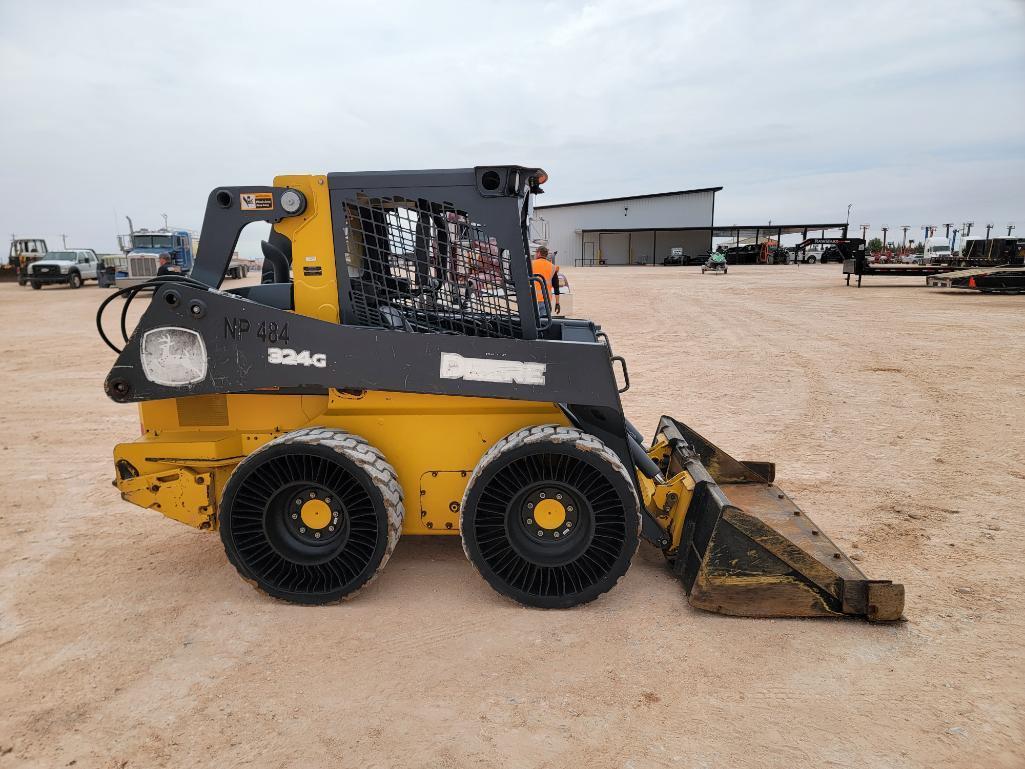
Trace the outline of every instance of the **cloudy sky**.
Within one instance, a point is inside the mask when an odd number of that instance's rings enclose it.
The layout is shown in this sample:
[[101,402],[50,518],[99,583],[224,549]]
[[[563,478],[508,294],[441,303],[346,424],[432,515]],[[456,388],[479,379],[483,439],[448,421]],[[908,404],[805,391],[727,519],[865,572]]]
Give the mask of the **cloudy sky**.
[[[717,224],[843,220],[853,202],[852,224],[918,225],[968,221],[1025,224],[1025,0],[794,2],[532,2],[229,2],[0,2],[0,226],[5,234],[36,235],[111,251],[126,214],[139,226],[159,226],[165,212],[171,223],[199,229],[207,193],[218,184],[268,183],[276,173],[466,166],[485,163],[537,164],[550,171],[546,203],[722,184],[716,212]],[[255,254],[255,232],[242,243],[243,253]]]

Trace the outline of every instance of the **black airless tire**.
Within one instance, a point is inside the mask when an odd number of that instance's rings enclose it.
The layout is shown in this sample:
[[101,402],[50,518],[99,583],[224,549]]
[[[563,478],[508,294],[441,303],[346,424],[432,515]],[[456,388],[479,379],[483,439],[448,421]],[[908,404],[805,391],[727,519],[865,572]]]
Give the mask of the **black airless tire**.
[[262,446],[239,464],[225,486],[219,513],[219,531],[227,555],[242,577],[273,597],[300,604],[324,604],[346,599],[371,582],[385,565],[399,540],[404,512],[402,491],[395,471],[380,452],[359,436],[328,428],[307,428],[286,434]]
[[69,276],[68,281],[68,285],[73,289],[77,289],[81,287],[83,283],[82,279],[80,274],[76,272],[72,272]]
[[632,478],[619,457],[596,437],[575,428],[547,425],[522,429],[497,442],[480,460],[469,482],[462,502],[460,526],[464,552],[480,574],[496,591],[526,605],[544,608],[565,608],[591,601],[611,589],[627,571],[639,541],[640,513]]

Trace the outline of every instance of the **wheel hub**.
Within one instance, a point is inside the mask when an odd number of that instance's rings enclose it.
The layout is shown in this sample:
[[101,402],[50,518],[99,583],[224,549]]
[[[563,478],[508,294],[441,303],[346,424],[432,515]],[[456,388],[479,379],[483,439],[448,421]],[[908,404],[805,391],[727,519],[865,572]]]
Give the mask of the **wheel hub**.
[[566,509],[562,502],[553,499],[545,498],[534,507],[534,519],[542,529],[552,530],[557,529],[566,521]]
[[311,499],[302,504],[300,512],[300,518],[306,527],[318,530],[323,529],[328,526],[333,519],[333,512],[328,504],[324,501],[320,499]]
[[572,534],[577,525],[580,505],[567,490],[546,486],[530,492],[523,500],[520,518],[523,525],[533,539],[540,541],[553,541],[564,539]]
[[322,487],[309,486],[301,489],[289,498],[289,511],[285,518],[286,524],[292,535],[301,541],[313,544],[321,544],[334,540],[342,534],[345,527],[342,515],[342,507],[338,499],[333,496],[331,491]]

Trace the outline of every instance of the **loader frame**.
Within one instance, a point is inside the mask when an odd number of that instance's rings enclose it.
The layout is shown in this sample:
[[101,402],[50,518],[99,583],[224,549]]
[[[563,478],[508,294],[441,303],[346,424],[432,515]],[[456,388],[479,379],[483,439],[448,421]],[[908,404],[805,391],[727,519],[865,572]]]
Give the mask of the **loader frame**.
[[[219,500],[236,465],[268,443],[303,427],[361,429],[361,435],[395,458],[407,500],[420,490],[420,517],[406,513],[404,533],[459,533],[454,515],[474,466],[506,433],[537,425],[573,426],[607,446],[630,473],[640,507],[640,535],[663,550],[696,605],[712,611],[759,616],[861,616],[881,620],[897,619],[903,607],[902,586],[867,579],[845,558],[765,523],[782,495],[773,485],[773,465],[737,461],[679,422],[664,418],[649,448],[625,416],[619,394],[630,385],[624,359],[613,354],[608,336],[590,320],[552,319],[547,297],[539,304],[529,264],[528,237],[532,195],[538,193],[545,172],[520,166],[490,166],[467,169],[277,177],[272,187],[219,187],[210,193],[201,238],[204,246],[190,276],[152,281],[151,302],[105,380],[105,391],[114,401],[141,403],[144,438],[115,447],[116,482],[124,498],[199,528],[217,529]],[[256,220],[273,223],[272,237],[265,245],[267,283],[226,292],[219,289],[242,228]],[[451,447],[430,458],[419,435],[404,446],[387,427],[420,430],[410,418],[449,415]],[[731,503],[728,492],[744,498],[747,506]]]

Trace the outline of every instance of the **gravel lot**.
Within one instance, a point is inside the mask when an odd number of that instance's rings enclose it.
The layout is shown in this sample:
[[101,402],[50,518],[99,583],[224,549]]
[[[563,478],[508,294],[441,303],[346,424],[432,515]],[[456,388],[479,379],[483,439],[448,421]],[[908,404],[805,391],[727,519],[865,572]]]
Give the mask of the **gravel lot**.
[[96,336],[92,316],[104,290],[0,286],[0,321],[5,329],[0,440],[0,586],[0,769],[11,767],[603,767],[1025,767],[1025,602],[1022,591],[1025,509],[1025,296],[997,297],[924,289],[924,279],[868,279],[861,290],[843,287],[838,264],[824,266],[732,267],[728,275],[701,275],[697,268],[597,268],[569,270],[577,315],[600,321],[629,362],[633,387],[624,397],[632,422],[650,432],[662,413],[674,414],[739,457],[777,461],[779,483],[870,576],[905,582],[908,622],[881,627],[853,621],[735,619],[693,611],[656,550],[643,545],[626,579],[599,601],[571,611],[531,611],[502,600],[475,575],[456,538],[403,539],[381,578],[354,601],[329,608],[299,608],[267,599],[238,579],[217,538],[123,503],[110,485],[112,446],[138,433],[137,410],[107,401],[101,385],[113,357]]

